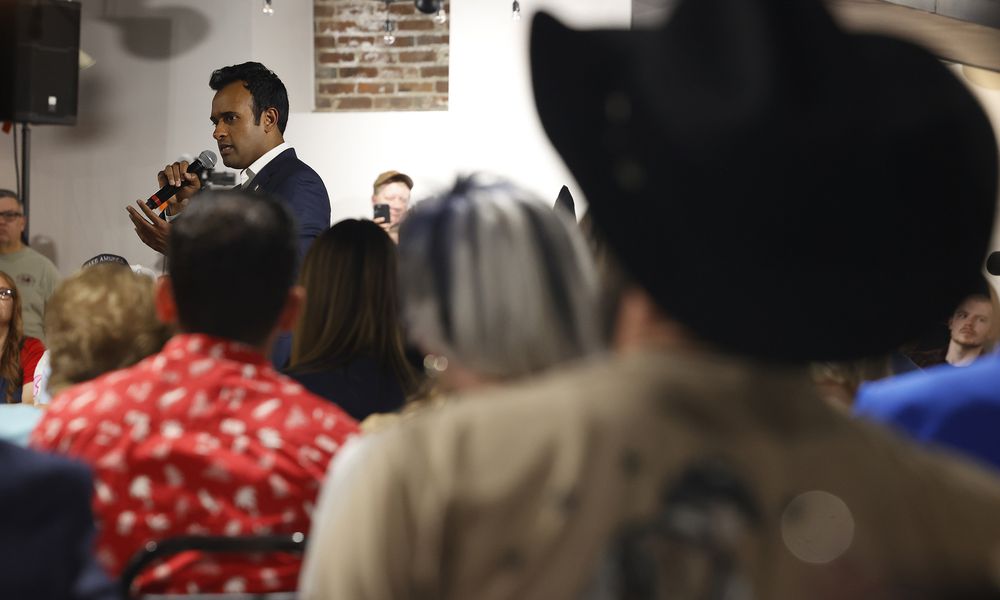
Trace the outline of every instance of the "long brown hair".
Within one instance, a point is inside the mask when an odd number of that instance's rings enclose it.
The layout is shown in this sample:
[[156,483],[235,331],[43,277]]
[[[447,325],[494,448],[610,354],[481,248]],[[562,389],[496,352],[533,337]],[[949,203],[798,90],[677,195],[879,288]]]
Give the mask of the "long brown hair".
[[0,270],[0,278],[6,286],[13,291],[11,320],[8,325],[7,335],[2,348],[2,357],[0,357],[0,378],[5,384],[4,403],[13,403],[15,391],[21,387],[23,379],[20,360],[21,348],[23,337],[22,304],[18,289],[12,277]]
[[307,372],[343,367],[359,357],[372,358],[385,372],[395,375],[405,395],[413,392],[417,378],[405,359],[398,307],[396,247],[387,234],[374,222],[349,219],[337,223],[314,241],[303,263],[299,281],[306,289],[306,303],[294,332],[290,370],[296,372]]

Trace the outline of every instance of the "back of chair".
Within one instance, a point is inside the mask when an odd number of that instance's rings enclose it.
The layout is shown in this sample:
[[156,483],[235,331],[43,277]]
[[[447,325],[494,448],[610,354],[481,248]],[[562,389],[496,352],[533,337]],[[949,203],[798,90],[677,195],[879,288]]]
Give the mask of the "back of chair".
[[297,595],[293,592],[283,592],[263,594],[239,594],[153,595],[133,596],[131,592],[132,583],[148,566],[157,561],[187,551],[197,551],[209,553],[264,553],[275,552],[304,553],[306,536],[298,532],[292,534],[282,535],[242,536],[180,536],[147,543],[145,548],[135,554],[121,575],[122,597],[127,598],[142,598],[146,600],[165,600],[171,598],[182,598],[186,600],[210,599],[215,600],[229,599],[234,600],[294,600]]

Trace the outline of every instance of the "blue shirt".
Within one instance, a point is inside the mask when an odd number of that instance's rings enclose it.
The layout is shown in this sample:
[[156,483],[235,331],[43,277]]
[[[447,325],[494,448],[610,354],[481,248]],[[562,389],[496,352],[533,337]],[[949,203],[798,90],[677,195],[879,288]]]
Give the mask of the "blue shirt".
[[854,411],[857,415],[895,427],[918,441],[945,445],[1000,467],[1000,356],[991,354],[982,357],[968,366],[960,368],[944,365],[866,384],[859,391]]

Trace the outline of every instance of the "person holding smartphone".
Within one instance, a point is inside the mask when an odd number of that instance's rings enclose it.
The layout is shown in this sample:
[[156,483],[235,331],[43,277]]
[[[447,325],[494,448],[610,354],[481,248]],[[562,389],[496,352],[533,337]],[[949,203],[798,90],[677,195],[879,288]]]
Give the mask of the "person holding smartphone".
[[377,177],[373,185],[372,203],[373,207],[373,220],[382,227],[394,242],[398,243],[399,226],[405,218],[408,210],[413,181],[409,176],[394,170],[390,170],[382,173]]

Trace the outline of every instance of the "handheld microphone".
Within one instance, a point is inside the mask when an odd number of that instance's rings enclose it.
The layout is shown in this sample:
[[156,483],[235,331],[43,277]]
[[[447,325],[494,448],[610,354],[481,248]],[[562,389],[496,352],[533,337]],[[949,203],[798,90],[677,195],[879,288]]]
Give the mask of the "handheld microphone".
[[[160,209],[171,197],[175,195],[181,186],[173,186],[168,183],[158,191],[147,199],[146,205],[155,211]],[[199,175],[204,169],[213,169],[217,161],[217,157],[215,153],[209,150],[205,150],[199,155],[197,159],[190,163],[188,167],[187,172]]]

